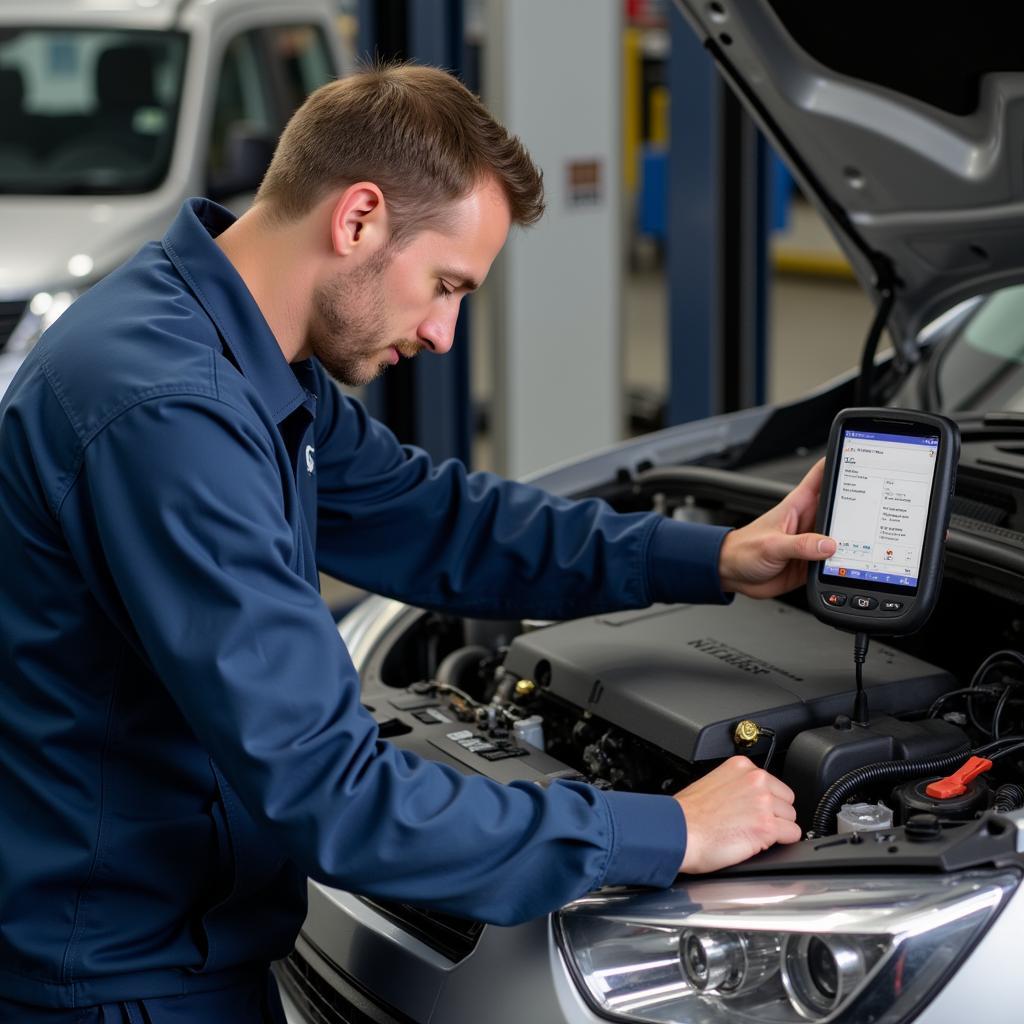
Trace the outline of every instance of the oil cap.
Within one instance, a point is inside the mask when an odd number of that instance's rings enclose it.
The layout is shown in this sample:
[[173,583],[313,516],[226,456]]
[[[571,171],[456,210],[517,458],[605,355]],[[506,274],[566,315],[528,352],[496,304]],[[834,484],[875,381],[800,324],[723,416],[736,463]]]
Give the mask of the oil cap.
[[928,796],[937,799],[942,800],[963,795],[967,790],[968,784],[980,775],[990,770],[993,762],[989,759],[973,756],[951,775],[928,784],[925,791]]

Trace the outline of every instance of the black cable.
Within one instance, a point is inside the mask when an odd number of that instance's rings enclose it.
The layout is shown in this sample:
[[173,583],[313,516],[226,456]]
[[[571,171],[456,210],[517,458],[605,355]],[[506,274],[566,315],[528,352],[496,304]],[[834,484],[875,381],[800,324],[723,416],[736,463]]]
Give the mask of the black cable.
[[904,781],[918,777],[941,773],[960,766],[972,752],[967,747],[960,747],[955,752],[939,757],[912,761],[898,760],[877,763],[852,770],[841,777],[829,787],[821,798],[815,811],[809,837],[818,837],[831,834],[834,830],[836,815],[848,796],[868,784],[883,781]]
[[860,632],[855,635],[854,652],[856,683],[856,693],[852,718],[855,724],[866,726],[869,720],[867,698],[863,683],[863,664],[866,658],[870,640],[866,633]]
[[[986,674],[1002,662],[1007,661],[1015,661],[1024,668],[1024,654],[1014,649],[1004,649],[994,652],[986,657],[973,675],[969,689],[980,689]],[[966,705],[968,717],[973,726],[986,735],[991,735],[992,730],[982,725],[975,717],[970,697],[969,697]]]
[[1011,744],[1024,743],[1024,735],[1009,735],[996,740],[991,741],[977,748],[972,752],[977,756],[988,757],[992,751],[1007,744]]
[[[944,756],[914,761],[897,760],[867,765],[846,773],[828,788],[819,801],[808,837],[828,835],[834,830],[835,818],[846,797],[869,783],[881,781],[903,781],[925,775],[940,773],[959,766],[971,754],[995,760],[1024,747],[1024,737],[996,737],[993,742],[973,750],[962,748]],[[979,732],[991,737],[994,728],[987,729],[976,721],[971,704],[971,695],[980,696],[980,684],[987,672],[1002,660],[1011,659],[1024,666],[1024,654],[1011,648],[990,654],[977,669],[967,690],[971,692],[967,700],[968,716]],[[855,638],[854,653],[856,669],[857,687],[853,718],[857,724],[868,724],[867,698],[863,688],[862,666],[868,650],[869,636],[859,632]],[[992,726],[997,728],[1012,683],[1007,683],[993,714]],[[1018,740],[1010,746],[1003,748],[1003,744]]]
[[[966,703],[966,711],[969,722],[976,730],[986,736],[992,736],[991,729],[986,727],[980,723],[974,713],[972,701],[972,697],[968,696]],[[976,693],[975,696],[980,695]]]
[[979,694],[977,689],[972,687],[965,687],[941,694],[932,704],[929,708],[926,717],[930,718],[934,717],[940,706],[947,700],[956,696],[961,696],[971,694],[978,696]]
[[1003,692],[999,698],[994,709],[992,719],[992,734],[994,739],[1000,739],[1000,719],[1011,692],[1011,684],[1007,684]]
[[759,734],[771,737],[768,750],[761,767],[766,771],[768,770],[776,747],[776,734],[774,730],[761,728]]
[[1006,748],[985,756],[994,761],[1016,751],[1024,748],[1024,742],[1020,742]]
[[884,781],[904,781],[918,777],[942,773],[959,766],[970,756],[984,757],[993,761],[1024,748],[1024,736],[1007,736],[972,750],[962,747],[947,755],[914,761],[896,760],[864,766],[846,773],[828,788],[818,803],[808,838],[830,835],[834,831],[835,817],[848,796],[868,784]]
[[976,675],[983,669],[986,669],[999,660],[1015,660],[1024,668],[1024,653],[1011,648],[1007,648],[996,652],[986,658]]

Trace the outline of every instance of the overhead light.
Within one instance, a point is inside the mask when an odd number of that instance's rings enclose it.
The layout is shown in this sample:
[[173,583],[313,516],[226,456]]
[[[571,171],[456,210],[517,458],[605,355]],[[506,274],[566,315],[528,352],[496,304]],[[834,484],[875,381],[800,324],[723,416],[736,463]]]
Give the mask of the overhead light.
[[94,265],[93,259],[88,254],[76,254],[69,259],[67,266],[68,271],[72,276],[80,278],[88,276],[92,273]]

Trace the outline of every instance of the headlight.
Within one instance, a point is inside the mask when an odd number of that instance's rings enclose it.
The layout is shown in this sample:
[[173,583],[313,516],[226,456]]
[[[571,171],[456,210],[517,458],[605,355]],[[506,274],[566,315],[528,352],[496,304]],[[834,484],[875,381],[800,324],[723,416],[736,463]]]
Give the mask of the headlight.
[[709,880],[665,892],[598,894],[575,902],[555,917],[559,944],[582,994],[596,1012],[616,1020],[687,1024],[751,1024],[759,1022],[849,1021],[894,1024],[911,1016],[933,995],[988,925],[1020,881],[1016,872],[973,872],[960,875]]
[[81,293],[82,289],[51,292],[40,292],[34,295],[27,305],[23,314],[11,334],[5,349],[5,353],[14,354],[23,354],[33,347],[43,332],[54,323]]

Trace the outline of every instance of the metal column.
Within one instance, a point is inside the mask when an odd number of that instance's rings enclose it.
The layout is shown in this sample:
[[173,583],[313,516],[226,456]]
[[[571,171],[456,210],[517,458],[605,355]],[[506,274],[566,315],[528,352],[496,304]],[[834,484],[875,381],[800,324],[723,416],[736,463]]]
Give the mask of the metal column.
[[[469,377],[468,299],[463,299],[454,344],[447,356],[439,357],[428,353],[389,369],[382,378],[365,388],[364,400],[371,413],[386,422],[403,443],[415,444],[426,449],[437,460],[453,457],[469,463],[471,432],[471,403]],[[360,0],[358,11],[360,47],[365,57],[410,59],[461,74],[463,66],[463,0]]]
[[486,102],[523,141],[543,171],[548,208],[542,221],[527,231],[514,232],[488,280],[496,363],[493,436],[496,466],[510,477],[522,475],[615,443],[622,437],[621,300],[623,213],[621,173],[622,134],[621,101],[622,0],[489,0],[484,82]]
[[765,399],[768,300],[769,154],[767,144],[720,77],[710,57],[674,5],[669,5],[671,44],[669,79],[671,97],[671,137],[669,157],[668,272],[670,362],[669,423],[679,423],[762,403]]

